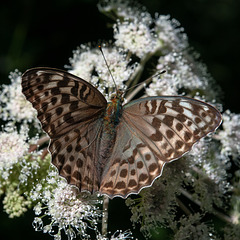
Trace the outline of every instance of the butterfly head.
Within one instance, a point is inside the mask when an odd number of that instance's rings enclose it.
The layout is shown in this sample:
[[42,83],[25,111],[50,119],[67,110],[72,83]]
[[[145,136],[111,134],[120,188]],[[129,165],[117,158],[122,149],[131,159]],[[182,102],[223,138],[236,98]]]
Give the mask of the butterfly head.
[[121,104],[124,100],[123,95],[124,92],[122,91],[123,90],[117,89],[116,93],[112,94],[110,98],[111,102],[119,102],[120,100]]

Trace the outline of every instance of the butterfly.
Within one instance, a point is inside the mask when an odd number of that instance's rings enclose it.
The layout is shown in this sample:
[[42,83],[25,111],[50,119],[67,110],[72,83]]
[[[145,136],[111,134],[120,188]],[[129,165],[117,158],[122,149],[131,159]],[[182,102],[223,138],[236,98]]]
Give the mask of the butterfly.
[[155,179],[161,175],[165,164],[177,159],[187,153],[198,140],[217,129],[221,122],[221,114],[216,108],[202,101],[182,96],[161,96],[141,98],[123,105],[123,93],[119,90],[112,96],[111,101],[107,102],[104,96],[96,88],[86,81],[65,71],[51,68],[33,68],[25,72],[22,76],[22,91],[26,98],[38,112],[37,116],[41,123],[43,130],[50,136],[49,151],[52,158],[52,162],[58,169],[60,176],[64,177],[68,183],[77,186],[80,191],[99,192],[112,198],[117,196],[125,198],[131,194],[138,194],[142,188],[151,186]]

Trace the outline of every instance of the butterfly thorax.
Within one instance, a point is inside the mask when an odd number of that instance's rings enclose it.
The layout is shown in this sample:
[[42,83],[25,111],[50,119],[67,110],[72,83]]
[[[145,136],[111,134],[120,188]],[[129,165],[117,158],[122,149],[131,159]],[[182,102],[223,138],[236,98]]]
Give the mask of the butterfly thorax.
[[115,131],[117,125],[118,125],[122,110],[122,103],[123,99],[121,95],[122,94],[116,94],[112,95],[111,100],[112,101],[108,103],[107,106],[104,117],[104,125],[106,133],[111,134],[113,134]]

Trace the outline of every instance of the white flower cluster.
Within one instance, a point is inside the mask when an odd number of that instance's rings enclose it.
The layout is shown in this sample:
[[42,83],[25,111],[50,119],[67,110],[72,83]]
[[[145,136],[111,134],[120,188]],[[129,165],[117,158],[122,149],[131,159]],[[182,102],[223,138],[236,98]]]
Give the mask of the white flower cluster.
[[27,153],[29,145],[25,142],[28,137],[27,132],[26,133],[23,129],[19,134],[16,129],[13,128],[13,126],[7,126],[9,127],[5,127],[4,131],[0,132],[0,175],[3,179],[7,179],[9,175],[10,170],[12,169],[13,165],[22,160],[25,154]]
[[114,38],[116,39],[115,44],[128,50],[136,55],[141,58],[153,53],[156,51],[159,51],[165,54],[172,50],[179,52],[180,51],[188,47],[187,35],[183,32],[183,28],[181,27],[179,22],[175,19],[171,20],[169,15],[165,16],[156,14],[154,20],[146,10],[146,9],[135,2],[131,4],[127,1],[109,0],[111,1],[102,1],[98,6],[99,10],[108,16],[113,12],[118,16],[117,22],[114,26]]
[[240,114],[236,114],[232,113],[228,110],[227,111],[223,113],[223,125],[222,123],[223,129],[224,130],[219,132],[217,138],[221,141],[222,145],[222,153],[226,155],[232,155],[236,163],[238,162],[238,165],[240,165],[240,158],[239,160],[240,152]]
[[211,90],[211,85],[212,81],[204,65],[195,61],[189,53],[185,52],[176,52],[174,51],[160,57],[158,61],[158,65],[155,67],[160,71],[163,69],[167,72],[160,76],[153,77],[152,83],[146,88],[146,92],[148,96],[152,96],[157,95],[161,96],[168,95],[184,95],[188,94],[189,96],[199,98],[197,90],[201,91],[202,95],[204,93],[208,95],[212,100],[218,94]]
[[[28,161],[24,158],[21,162],[21,168],[20,173],[18,178],[20,183],[25,185],[28,184],[28,180],[32,178],[33,176],[37,174],[37,172],[40,168],[39,161],[41,161],[43,160],[40,160],[41,152],[42,151],[37,151],[33,153],[31,153],[32,158],[33,156],[34,161]],[[38,161],[35,160],[38,159]]]
[[94,69],[94,63],[96,62],[96,58],[97,56],[96,51],[92,51],[90,47],[85,45],[81,45],[78,49],[74,51],[73,58],[70,58],[71,70],[69,70],[69,72],[84,79],[84,80],[90,82],[91,80],[91,83],[96,84],[92,78],[92,72]]
[[22,93],[21,80],[21,74],[18,70],[14,70],[16,71],[10,73],[9,77],[11,81],[11,85],[3,85],[3,88],[0,94],[0,100],[1,98],[0,107],[0,117],[5,121],[10,121],[23,122],[21,121],[31,122],[36,121],[36,110],[32,107],[31,103],[27,101]]
[[[148,56],[158,51],[166,54],[170,51],[178,52],[188,47],[187,36],[183,32],[183,28],[179,28],[180,24],[176,19],[170,20],[170,16],[157,16],[156,19],[152,19],[148,12],[144,12],[139,16],[138,11],[132,17],[127,18],[122,22],[119,20],[114,26],[114,37],[116,40],[115,45],[128,49],[131,53],[135,54],[140,58]],[[152,29],[151,25],[155,25]]]
[[[158,15],[154,18],[140,6],[131,6],[128,1],[120,1],[113,0],[109,1],[102,1],[98,6],[100,11],[110,16],[113,11],[117,17],[116,23],[113,27],[115,40],[110,47],[106,46],[103,50],[113,76],[118,87],[124,89],[139,80],[144,69],[146,62],[154,55],[159,56],[158,64],[154,72],[165,70],[167,71],[161,78],[158,76],[154,78],[152,83],[146,90],[147,95],[151,96],[160,95],[168,95],[187,94],[179,91],[179,89],[186,88],[193,92],[196,89],[211,89],[208,84],[209,78],[203,64],[197,64],[193,56],[189,53],[187,37],[177,20],[171,20],[169,16]],[[74,53],[73,57],[70,61],[72,70],[70,72],[77,75],[94,84],[102,92],[106,92],[107,87],[109,92],[113,92],[115,88],[113,80],[111,78],[105,62],[99,51],[95,48],[91,49],[90,46],[82,45]],[[196,96],[195,92],[189,96]],[[109,93],[105,96],[109,99]],[[131,56],[135,56],[134,61]]]
[[215,185],[215,189],[217,189],[217,192],[223,195],[228,193],[232,188],[227,180],[229,174],[227,173],[231,166],[231,164],[228,157],[227,157],[219,151],[216,151],[216,143],[207,137],[203,139],[196,144],[195,145],[192,150],[187,156],[188,159],[193,159],[190,162],[191,168],[201,176],[209,181],[209,187],[210,183]]
[[136,54],[139,58],[143,57],[147,54],[151,54],[152,52],[156,51],[157,45],[157,41],[148,25],[144,22],[139,21],[138,19],[134,19],[134,20],[130,22],[126,20],[126,21],[122,22],[118,21],[116,25],[114,27],[114,38],[116,39],[115,43],[116,45],[125,49],[128,49],[131,53]]
[[[44,187],[41,183],[37,184],[32,192],[31,197],[34,201],[39,201],[37,205],[34,208],[35,214],[37,215],[44,214],[41,216],[35,218],[33,224],[36,231],[42,230],[43,232],[48,233],[58,239],[61,239],[61,231],[63,230],[68,237],[68,239],[72,239],[79,235],[82,237],[88,237],[86,231],[88,227],[96,230],[97,221],[101,216],[100,212],[96,206],[97,200],[92,202],[95,204],[91,204],[91,201],[87,201],[79,195],[77,189],[67,184],[65,180],[58,176],[56,169],[52,171],[51,170],[47,179],[48,187]],[[48,216],[50,219],[50,223],[44,226],[42,218]],[[58,186],[52,188],[49,186]],[[57,232],[54,231],[57,229]]]
[[163,54],[168,54],[169,51],[178,52],[182,51],[188,47],[188,40],[187,36],[184,32],[184,28],[180,27],[180,23],[175,19],[171,20],[169,15],[156,15],[155,24],[155,31],[157,35],[156,37],[160,43],[162,47],[161,48],[161,52],[162,50]]
[[25,213],[31,205],[31,201],[29,199],[27,200],[26,201],[25,197],[19,192],[20,191],[13,186],[10,186],[7,190],[5,194],[5,196],[3,200],[3,207],[5,211],[9,216],[11,218],[18,217]]
[[[117,85],[120,89],[126,89],[124,82],[128,80],[134,71],[137,64],[131,65],[129,63],[131,59],[127,59],[126,53],[120,49],[115,47],[108,48],[104,46],[102,49],[107,60],[112,74],[114,78],[114,81],[113,80],[110,75],[107,67],[103,57],[99,49],[90,49],[88,46],[82,45],[74,52],[73,58],[70,61],[72,69],[69,72],[82,78],[85,80],[90,82],[97,87],[99,91],[103,93],[107,99],[109,99],[113,90],[110,89],[115,89],[115,85],[114,82],[115,81]],[[108,92],[105,90],[108,89]]]
[[[147,96],[174,95],[188,95],[192,97],[198,96],[200,90],[203,99],[206,94],[209,100],[213,100],[217,97],[218,91],[212,85],[214,84],[206,69],[205,65],[196,61],[197,57],[197,53],[192,53],[188,44],[188,39],[183,29],[178,21],[174,19],[170,19],[169,15],[165,16],[156,14],[154,19],[144,8],[137,5],[133,6],[127,1],[108,0],[110,1],[102,1],[98,6],[101,11],[108,16],[117,16],[115,25],[113,26],[114,30],[114,36],[115,42],[112,44],[121,48],[128,52],[128,56],[135,56],[134,60],[138,65],[134,70],[131,77],[132,83],[128,81],[127,85],[133,85],[138,82],[144,69],[146,62],[150,60],[152,56],[158,56],[158,63],[155,70],[150,73],[166,71],[162,76],[158,75],[154,77],[152,82],[146,89]],[[113,76],[123,81],[126,80],[121,73],[116,72]],[[107,70],[106,65],[102,68]],[[137,55],[139,61],[135,59]],[[125,60],[127,65],[129,63]]]

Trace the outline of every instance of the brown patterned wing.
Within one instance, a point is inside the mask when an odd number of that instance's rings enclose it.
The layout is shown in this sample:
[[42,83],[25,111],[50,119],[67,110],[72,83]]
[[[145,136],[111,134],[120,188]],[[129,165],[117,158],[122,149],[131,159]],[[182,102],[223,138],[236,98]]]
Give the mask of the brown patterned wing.
[[132,193],[137,193],[143,188],[151,185],[155,179],[161,175],[165,163],[175,160],[187,153],[198,140],[211,132],[215,131],[221,122],[221,114],[212,106],[204,102],[189,98],[183,97],[148,97],[150,98],[139,99],[126,104],[123,108],[122,118],[117,129],[117,136],[111,159],[108,166],[105,170],[101,184],[100,191],[111,197],[120,196],[125,198]]
[[95,168],[97,159],[97,148],[99,139],[98,136],[102,130],[102,114],[104,113],[107,103],[103,95],[89,83],[67,72],[61,70],[48,68],[34,68],[25,72],[22,77],[22,83],[23,93],[37,111],[39,119],[42,125],[43,130],[48,134],[51,140],[49,146],[49,150],[52,156],[52,163],[58,168],[60,175],[67,179],[68,183],[76,185],[81,190],[87,190],[91,192],[97,191],[99,187],[99,177]]

